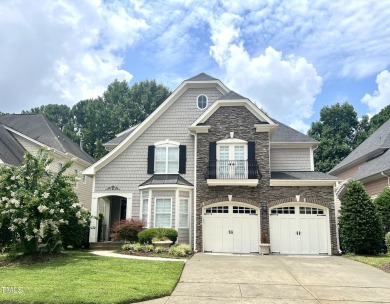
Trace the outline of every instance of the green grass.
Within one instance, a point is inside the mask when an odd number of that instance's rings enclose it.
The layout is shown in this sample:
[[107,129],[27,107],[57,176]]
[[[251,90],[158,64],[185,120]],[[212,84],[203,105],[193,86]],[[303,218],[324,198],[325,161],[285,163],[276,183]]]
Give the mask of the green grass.
[[[148,261],[103,257],[84,252],[72,251],[43,263],[25,264],[10,264],[0,267],[0,303],[82,303],[131,303],[170,295],[179,280],[184,264],[180,262]],[[22,287],[23,293],[12,293],[2,292],[1,287]],[[0,261],[4,262],[4,257],[0,257]]]
[[367,264],[384,270],[386,271],[390,270],[390,254],[388,253],[386,254],[382,254],[375,256],[356,255],[350,254],[345,255],[345,257],[349,259]]

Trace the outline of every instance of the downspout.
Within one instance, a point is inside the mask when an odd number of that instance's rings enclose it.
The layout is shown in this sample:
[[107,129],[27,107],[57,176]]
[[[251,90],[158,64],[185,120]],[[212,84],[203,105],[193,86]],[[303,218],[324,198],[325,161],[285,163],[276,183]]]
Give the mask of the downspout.
[[193,203],[193,233],[194,237],[193,242],[193,248],[195,252],[197,251],[196,244],[196,200],[197,194],[196,196],[197,186],[197,178],[196,180],[197,174],[196,175],[197,169],[197,134],[190,131],[190,134],[194,136],[194,184]]
[[381,175],[383,175],[383,176],[388,178],[388,188],[390,188],[390,176],[386,175],[382,170]]

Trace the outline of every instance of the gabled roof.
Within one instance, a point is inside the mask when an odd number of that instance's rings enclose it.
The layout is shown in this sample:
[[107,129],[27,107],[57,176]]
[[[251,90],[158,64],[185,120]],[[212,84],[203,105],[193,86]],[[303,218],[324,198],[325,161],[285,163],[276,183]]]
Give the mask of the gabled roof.
[[10,132],[16,131],[21,134],[40,143],[63,153],[68,153],[89,163],[95,162],[94,158],[93,158],[84,151],[68,137],[64,134],[53,124],[41,114],[10,114],[6,115],[0,116],[0,123],[7,127]]
[[[83,174],[92,175],[114,159],[124,151],[129,146],[151,125],[185,92],[189,88],[196,88],[200,86],[207,88],[215,88],[225,95],[229,90],[222,82],[206,74],[202,73],[187,80],[183,81],[165,101],[150,115],[128,136],[109,153],[85,170],[84,169]],[[202,80],[204,78],[208,79]]]
[[207,74],[202,72],[202,73],[199,74],[184,81],[202,81],[219,80]]
[[245,99],[249,100],[248,98],[244,97],[243,96],[239,94],[234,91],[229,91],[228,93],[222,96],[218,99],[216,100],[236,100]]
[[9,131],[5,129],[4,125],[0,124],[0,159],[3,163],[11,165],[21,165],[23,162],[23,157],[26,150],[21,145],[12,135]]
[[271,138],[271,142],[274,143],[313,143],[318,144],[319,142],[300,132],[274,119],[272,119],[274,122],[278,124],[278,126],[274,132]]
[[271,172],[271,179],[298,180],[329,180],[336,181],[340,180],[340,179],[334,176],[325,173],[312,171],[274,171],[276,172]]
[[[335,174],[340,172],[359,163],[360,163],[384,153],[388,149],[390,148],[390,119],[387,121],[362,143],[353,151],[342,161],[331,170],[330,169],[329,173]],[[386,165],[390,168],[390,163]],[[381,156],[377,157],[380,158]]]
[[375,179],[379,177],[383,177],[380,172],[384,172],[388,177],[390,174],[390,148],[385,153],[377,157],[366,162],[360,166],[358,170],[354,173],[351,179],[358,180],[364,180]]

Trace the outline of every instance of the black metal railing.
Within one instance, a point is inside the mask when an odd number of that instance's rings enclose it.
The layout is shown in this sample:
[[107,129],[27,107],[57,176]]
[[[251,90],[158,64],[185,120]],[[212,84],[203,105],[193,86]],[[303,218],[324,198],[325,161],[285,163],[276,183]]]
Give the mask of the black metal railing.
[[218,160],[216,161],[209,161],[209,162],[206,174],[206,179],[260,179],[261,177],[260,171],[256,160],[251,161],[247,160]]

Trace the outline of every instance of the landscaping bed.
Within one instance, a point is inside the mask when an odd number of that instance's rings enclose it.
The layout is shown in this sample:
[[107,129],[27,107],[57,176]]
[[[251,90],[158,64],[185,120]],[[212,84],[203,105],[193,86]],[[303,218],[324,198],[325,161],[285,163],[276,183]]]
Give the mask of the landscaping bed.
[[191,258],[194,254],[190,246],[186,244],[180,244],[165,248],[157,246],[149,245],[148,244],[142,245],[138,243],[133,244],[127,244],[123,245],[121,249],[116,250],[115,252],[127,255],[141,256],[148,257],[170,258],[183,259],[187,259]]
[[386,253],[388,254],[382,254],[375,256],[358,255],[348,254],[344,256],[349,259],[367,264],[373,266],[382,270],[386,272],[390,273],[390,253]]
[[2,287],[13,287],[13,289],[0,294],[0,303],[129,303],[138,302],[170,295],[179,280],[184,264],[180,262],[135,260],[131,259],[121,259],[97,256],[87,252],[75,251],[68,251],[57,255],[26,257],[20,257],[15,260],[11,260],[2,256],[0,260],[0,275]]

